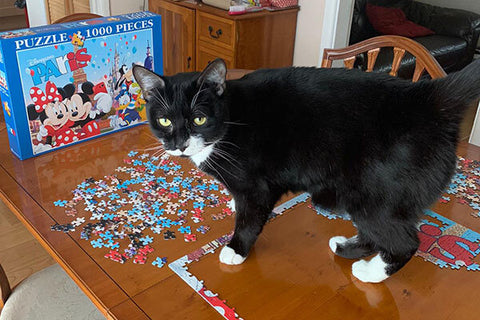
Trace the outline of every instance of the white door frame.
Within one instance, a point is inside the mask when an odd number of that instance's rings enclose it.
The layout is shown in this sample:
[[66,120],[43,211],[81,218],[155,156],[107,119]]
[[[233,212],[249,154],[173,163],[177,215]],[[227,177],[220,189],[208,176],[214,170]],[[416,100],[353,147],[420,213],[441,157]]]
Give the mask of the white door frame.
[[472,129],[469,141],[469,143],[479,146],[480,146],[480,101],[478,106],[476,115]]
[[28,14],[29,26],[32,27],[47,25],[48,23],[47,15],[46,10],[45,3],[44,1],[32,0],[26,0],[27,12]]
[[90,12],[93,13],[103,16],[110,16],[110,1],[108,0],[89,0],[90,4]]
[[326,0],[323,20],[323,24],[321,42],[319,50],[320,50],[318,65],[320,68],[322,61],[324,48],[342,48],[348,46],[353,13],[354,5],[354,0]]

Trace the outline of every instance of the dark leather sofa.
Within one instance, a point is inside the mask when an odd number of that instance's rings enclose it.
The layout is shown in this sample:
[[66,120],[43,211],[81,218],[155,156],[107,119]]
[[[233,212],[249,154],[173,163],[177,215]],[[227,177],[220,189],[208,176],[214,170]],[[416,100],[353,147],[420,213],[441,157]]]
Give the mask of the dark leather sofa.
[[[366,6],[367,2],[375,5],[400,8],[406,15],[408,20],[433,30],[436,34],[427,36],[412,38],[427,48],[447,73],[461,69],[472,61],[480,33],[480,15],[463,10],[444,8],[409,0],[356,0],[355,3],[350,36],[350,45],[381,34],[375,31],[369,21],[366,12]],[[381,50],[373,71],[386,72],[390,70],[393,59],[393,49],[387,48]],[[412,78],[414,67],[414,58],[407,53],[402,61],[398,74],[399,77]],[[362,68],[366,67],[365,55],[357,59],[357,67]]]

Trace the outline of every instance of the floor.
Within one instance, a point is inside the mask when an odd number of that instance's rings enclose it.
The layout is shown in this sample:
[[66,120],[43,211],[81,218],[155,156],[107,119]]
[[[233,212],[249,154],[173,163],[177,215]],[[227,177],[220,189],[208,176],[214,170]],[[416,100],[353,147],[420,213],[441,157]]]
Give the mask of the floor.
[[12,287],[30,275],[56,262],[50,256],[2,201],[0,201],[0,262],[6,273]]
[[[0,201],[0,262],[6,273],[12,287],[28,276],[54,263],[54,261],[2,201]],[[13,7],[13,1],[0,0],[0,5],[0,31],[19,29],[26,27],[26,20],[24,15],[24,11]]]

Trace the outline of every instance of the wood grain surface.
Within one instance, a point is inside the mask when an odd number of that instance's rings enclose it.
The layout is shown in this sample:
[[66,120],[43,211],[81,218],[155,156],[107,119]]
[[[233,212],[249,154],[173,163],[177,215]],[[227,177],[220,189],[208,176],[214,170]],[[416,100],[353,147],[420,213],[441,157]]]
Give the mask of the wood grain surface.
[[[328,239],[335,235],[352,236],[355,231],[350,222],[327,219],[317,215],[304,203],[268,224],[245,263],[235,267],[219,264],[218,251],[191,265],[190,270],[194,274],[246,319],[471,319],[478,311],[480,275],[474,271],[443,269],[418,257],[414,258],[397,274],[380,284],[364,284],[351,276],[352,261],[336,257],[328,250]],[[67,272],[104,314],[111,319],[221,319],[220,315],[167,267],[159,269],[148,263],[142,266],[130,263],[119,264],[104,258],[105,251],[92,248],[88,241],[81,240],[79,230],[68,234],[50,231],[50,225],[72,221],[62,209],[52,203],[59,199],[70,199],[77,184],[89,177],[101,178],[123,164],[123,159],[130,150],[143,150],[156,143],[147,126],[142,125],[26,160],[20,161],[10,153],[5,129],[0,125],[0,197],[48,252]],[[156,241],[153,246],[163,256],[167,256],[170,262],[229,232],[235,223],[232,216],[223,220],[210,223],[211,231],[190,243],[179,240],[170,242]],[[446,204],[435,204],[434,211],[475,231],[480,232],[480,219],[472,216],[468,206],[452,201]],[[471,159],[480,159],[480,148],[462,142],[457,152]],[[192,166],[188,160],[178,159],[185,171]]]

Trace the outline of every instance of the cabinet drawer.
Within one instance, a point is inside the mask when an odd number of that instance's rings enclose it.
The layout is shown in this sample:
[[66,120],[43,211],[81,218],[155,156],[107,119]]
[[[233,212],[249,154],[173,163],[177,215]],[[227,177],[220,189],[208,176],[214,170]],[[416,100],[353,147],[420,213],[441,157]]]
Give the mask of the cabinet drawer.
[[234,60],[232,56],[228,54],[219,52],[218,50],[214,50],[208,47],[204,46],[200,46],[198,47],[197,56],[197,70],[201,71],[202,70],[207,66],[209,62],[213,61],[216,58],[222,58],[225,62],[228,69],[234,68]]
[[198,40],[205,41],[223,48],[229,49],[233,50],[235,41],[235,30],[234,21],[218,17],[217,16],[197,11],[197,32]]

